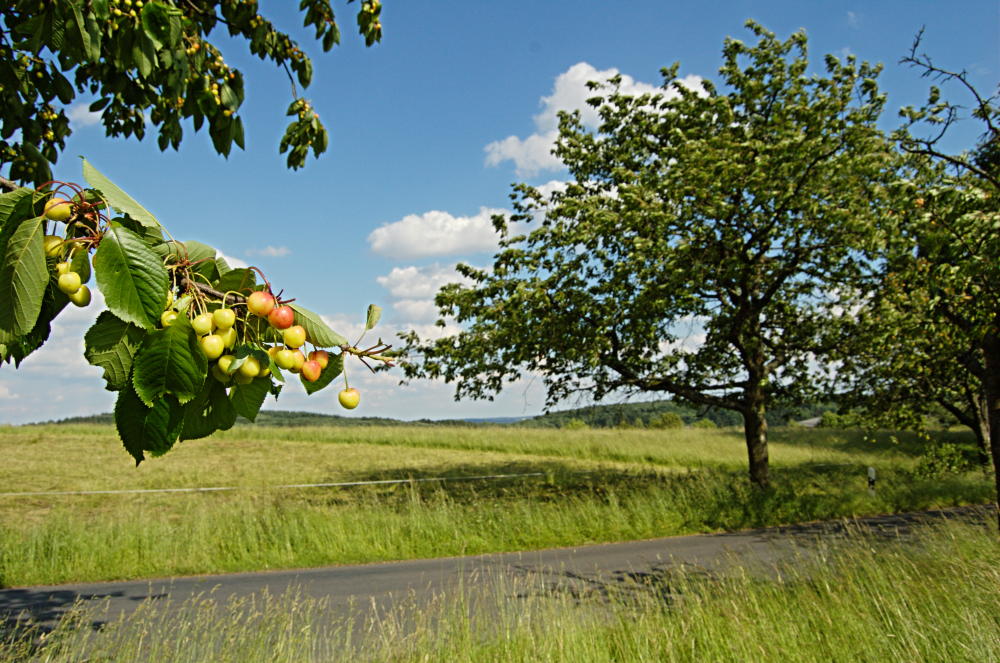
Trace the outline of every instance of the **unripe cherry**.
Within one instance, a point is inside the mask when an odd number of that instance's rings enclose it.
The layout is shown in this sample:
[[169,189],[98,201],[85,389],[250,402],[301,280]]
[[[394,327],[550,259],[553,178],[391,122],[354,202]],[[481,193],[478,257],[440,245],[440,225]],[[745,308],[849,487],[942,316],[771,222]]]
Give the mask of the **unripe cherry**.
[[259,317],[266,317],[271,313],[275,306],[275,299],[269,292],[263,291],[255,291],[248,296],[246,302],[247,307],[250,312]]
[[162,313],[160,319],[161,326],[165,328],[169,326],[177,319],[178,315],[176,311],[171,310],[167,310]]
[[219,334],[222,338],[227,349],[232,349],[235,345],[237,341],[237,335],[235,328],[231,327],[224,330],[220,330]]
[[199,342],[202,351],[209,360],[217,358],[221,356],[225,348],[223,340],[219,335],[213,334],[209,334],[200,339]]
[[46,202],[44,208],[44,215],[47,219],[60,222],[64,222],[68,220],[72,213],[72,206],[69,200],[57,197],[53,197]]
[[235,324],[236,318],[236,314],[232,309],[224,308],[216,309],[212,314],[214,323],[219,330],[229,329]]
[[275,354],[274,361],[279,367],[286,370],[292,369],[296,365],[295,353],[294,351],[286,348],[278,350]]
[[306,342],[306,330],[300,325],[294,325],[282,331],[282,338],[285,344],[288,348],[295,349],[300,348]]
[[43,248],[47,257],[54,258],[58,258],[61,254],[63,242],[62,238],[56,235],[45,235],[43,238]]
[[259,361],[254,357],[250,355],[239,368],[237,372],[252,379],[260,374],[261,368]]
[[70,295],[75,293],[80,290],[82,283],[80,275],[73,271],[68,271],[58,276],[58,288],[65,294]]
[[191,322],[191,326],[197,334],[203,336],[211,333],[215,326],[213,314],[207,312],[198,315],[193,318]]
[[91,301],[91,292],[86,285],[81,285],[79,289],[74,293],[68,295],[69,300],[75,305],[79,307],[85,307],[89,305]]

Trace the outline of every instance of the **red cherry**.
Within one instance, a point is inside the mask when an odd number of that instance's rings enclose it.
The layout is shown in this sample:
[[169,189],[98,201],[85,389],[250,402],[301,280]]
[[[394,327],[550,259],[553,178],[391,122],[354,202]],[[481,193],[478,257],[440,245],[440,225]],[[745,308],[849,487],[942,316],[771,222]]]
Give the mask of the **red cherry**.
[[270,324],[276,329],[283,330],[291,327],[294,323],[294,312],[292,308],[286,305],[274,308],[267,316]]

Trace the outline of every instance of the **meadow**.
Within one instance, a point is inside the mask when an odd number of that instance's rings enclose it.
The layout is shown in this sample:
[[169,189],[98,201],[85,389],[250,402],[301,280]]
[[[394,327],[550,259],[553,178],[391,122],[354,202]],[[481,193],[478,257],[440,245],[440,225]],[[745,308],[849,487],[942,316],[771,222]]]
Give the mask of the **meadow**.
[[[897,512],[991,501],[991,482],[980,470],[927,478],[915,472],[924,441],[882,434],[871,440],[856,432],[777,428],[771,438],[772,490],[751,490],[746,478],[742,433],[734,430],[681,429],[660,431],[615,429],[569,430],[504,427],[239,427],[206,440],[183,443],[167,455],[134,467],[109,425],[33,425],[0,429],[0,586],[16,586],[353,563],[518,550],[746,528],[848,516]],[[232,486],[239,490],[220,492],[23,496],[25,492],[151,489]],[[396,484],[330,488],[276,488],[285,484],[388,480],[413,480]],[[417,481],[429,478],[525,473],[540,475],[499,480]],[[878,471],[877,491],[870,495],[865,480],[869,465]],[[968,444],[962,435],[942,433],[943,439]]]

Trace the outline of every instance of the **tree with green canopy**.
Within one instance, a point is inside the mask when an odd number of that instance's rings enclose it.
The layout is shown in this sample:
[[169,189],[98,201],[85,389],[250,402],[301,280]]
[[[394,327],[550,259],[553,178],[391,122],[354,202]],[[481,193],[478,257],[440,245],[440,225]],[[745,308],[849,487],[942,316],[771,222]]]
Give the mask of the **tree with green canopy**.
[[[311,84],[313,65],[297,43],[260,13],[257,0],[45,0],[13,0],[0,6],[0,173],[17,182],[40,184],[51,179],[51,170],[72,131],[66,109],[80,96],[91,102],[89,108],[100,113],[107,135],[143,138],[150,125],[156,129],[159,149],[178,148],[188,119],[196,131],[207,125],[216,152],[228,156],[233,144],[244,147],[244,129],[239,110],[244,98],[244,74],[226,63],[218,44],[221,31],[245,44],[251,53],[284,69],[290,78],[292,100],[286,113],[292,118],[279,145],[290,168],[302,168],[311,150],[315,157],[327,149],[328,133],[310,102],[299,96],[296,85],[306,88]],[[331,0],[302,0],[298,5],[306,28],[311,28],[325,52],[341,40]],[[381,39],[380,0],[364,0],[356,16],[359,30],[368,46]]]
[[[824,76],[808,73],[807,38],[801,30],[783,41],[751,21],[754,45],[730,38],[724,42],[720,87],[707,80],[692,89],[677,82],[678,65],[664,69],[661,92],[636,96],[620,94],[617,79],[591,87],[601,94],[590,100],[602,119],[597,131],[587,130],[578,113],[561,115],[556,153],[573,179],[551,194],[521,183],[513,192],[514,214],[493,219],[502,239],[491,268],[458,267],[472,285],[446,285],[435,298],[441,314],[464,326],[458,334],[431,341],[407,333],[409,377],[441,378],[456,384],[456,397],[487,398],[528,371],[543,376],[549,406],[582,391],[598,400],[613,392],[667,392],[692,404],[729,409],[742,414],[751,482],[764,488],[769,482],[766,411],[774,403],[798,400],[813,389],[816,354],[825,351],[822,332],[837,320],[830,293],[864,271],[862,249],[883,206],[882,197],[895,158],[877,124],[885,102],[875,81],[881,67],[826,56]],[[704,329],[704,342],[694,347],[680,341],[680,327],[693,323]]]
[[[878,288],[862,291],[855,326],[845,327],[854,341],[844,338],[841,378],[850,385],[853,401],[875,411],[892,408],[897,419],[926,411],[927,403],[937,401],[976,433],[983,461],[992,456],[995,471],[1000,453],[1000,204],[1000,112],[996,96],[982,95],[963,72],[938,68],[928,56],[918,53],[920,34],[903,62],[919,67],[925,76],[957,85],[971,100],[968,109],[943,97],[939,85],[933,85],[923,107],[902,109],[904,124],[894,136],[908,159],[893,190],[893,214],[882,216],[880,231],[888,241],[873,258],[880,269]],[[959,119],[977,120],[984,130],[975,148],[959,154],[942,149],[942,139]]]

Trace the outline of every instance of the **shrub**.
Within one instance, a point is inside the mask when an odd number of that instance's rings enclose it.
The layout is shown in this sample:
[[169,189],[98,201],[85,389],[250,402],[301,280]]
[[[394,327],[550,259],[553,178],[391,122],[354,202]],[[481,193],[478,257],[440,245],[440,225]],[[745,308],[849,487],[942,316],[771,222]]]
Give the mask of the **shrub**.
[[946,443],[936,443],[928,446],[920,456],[915,473],[922,478],[939,478],[948,474],[960,474],[973,468],[973,463],[966,455],[964,450],[956,444]]
[[707,429],[713,429],[717,428],[717,424],[713,420],[705,418],[701,418],[690,425],[694,428]]
[[652,417],[649,422],[648,427],[658,429],[673,429],[682,428],[684,425],[683,419],[678,414],[671,412],[664,412]]
[[590,427],[585,421],[579,418],[572,418],[560,424],[562,429],[571,430],[578,430],[589,429]]

